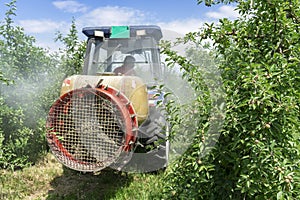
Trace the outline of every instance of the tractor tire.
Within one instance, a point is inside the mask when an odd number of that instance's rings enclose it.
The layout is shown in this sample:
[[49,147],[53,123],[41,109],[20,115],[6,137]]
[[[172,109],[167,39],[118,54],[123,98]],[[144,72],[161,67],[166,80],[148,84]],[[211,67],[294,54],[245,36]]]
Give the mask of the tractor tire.
[[131,159],[128,163],[123,170],[133,172],[155,172],[163,170],[167,167],[169,158],[169,141],[167,140],[169,132],[169,127],[166,121],[162,111],[152,106],[149,111],[148,117],[139,128],[138,144],[133,154]]

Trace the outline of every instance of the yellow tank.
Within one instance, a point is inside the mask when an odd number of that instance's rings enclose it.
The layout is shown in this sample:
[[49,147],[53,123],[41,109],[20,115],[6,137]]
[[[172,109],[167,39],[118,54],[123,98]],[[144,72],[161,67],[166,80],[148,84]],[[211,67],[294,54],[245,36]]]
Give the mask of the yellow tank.
[[123,93],[131,102],[137,115],[137,118],[140,124],[142,122],[147,118],[148,112],[148,98],[147,87],[139,77],[133,76],[112,76],[108,75],[93,76],[87,75],[76,75],[66,78],[63,82],[61,90],[61,95],[62,95],[72,90],[81,88],[89,85],[92,87],[96,87],[99,82],[104,85],[107,85],[116,89]]

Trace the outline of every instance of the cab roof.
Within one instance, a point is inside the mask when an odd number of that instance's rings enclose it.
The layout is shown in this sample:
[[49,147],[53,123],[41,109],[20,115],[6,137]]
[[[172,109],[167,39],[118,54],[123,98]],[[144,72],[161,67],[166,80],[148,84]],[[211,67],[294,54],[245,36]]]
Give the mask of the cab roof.
[[[162,37],[161,27],[154,25],[135,25],[133,26],[128,26],[129,31],[129,35],[130,37],[134,37],[137,36],[137,31],[142,31],[144,30],[146,35],[152,37],[157,41],[159,41]],[[86,27],[82,29],[82,31],[88,38],[95,37],[95,31],[101,31],[104,33],[104,37],[107,38],[111,38],[112,32],[112,28],[118,26],[100,26],[98,27]]]

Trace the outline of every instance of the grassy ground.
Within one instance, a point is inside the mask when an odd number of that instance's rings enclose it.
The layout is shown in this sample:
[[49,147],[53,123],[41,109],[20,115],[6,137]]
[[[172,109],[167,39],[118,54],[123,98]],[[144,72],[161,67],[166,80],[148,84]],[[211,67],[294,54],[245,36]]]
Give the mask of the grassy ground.
[[27,200],[40,199],[52,200],[63,199],[86,199],[90,200],[97,199],[149,199],[149,195],[153,195],[160,186],[159,183],[159,177],[163,174],[127,174],[108,169],[103,171],[97,175],[87,173],[86,175],[66,168],[59,164],[51,154],[47,154],[43,160],[42,160],[34,166],[17,171],[12,171],[0,170],[0,199],[23,199]]

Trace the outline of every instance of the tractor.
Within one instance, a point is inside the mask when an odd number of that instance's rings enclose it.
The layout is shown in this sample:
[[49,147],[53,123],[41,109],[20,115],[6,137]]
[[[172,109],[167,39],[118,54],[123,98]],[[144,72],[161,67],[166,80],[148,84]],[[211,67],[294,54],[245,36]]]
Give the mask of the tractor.
[[157,171],[166,167],[168,163],[169,147],[168,134],[169,126],[166,120],[163,106],[166,100],[164,93],[160,88],[163,83],[165,68],[161,61],[159,47],[159,42],[163,36],[160,27],[153,25],[113,26],[89,27],[83,28],[82,32],[87,36],[87,45],[82,75],[74,75],[66,78],[62,84],[60,97],[51,106],[46,123],[46,138],[51,151],[59,162],[65,166],[74,170],[84,172],[98,172],[109,167],[117,170],[131,172],[146,172]]

